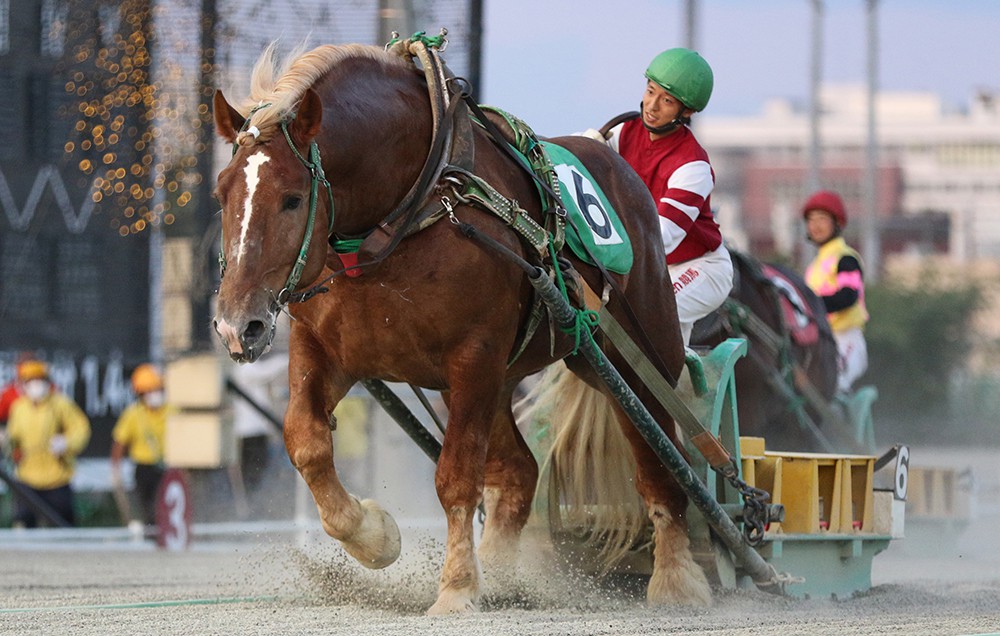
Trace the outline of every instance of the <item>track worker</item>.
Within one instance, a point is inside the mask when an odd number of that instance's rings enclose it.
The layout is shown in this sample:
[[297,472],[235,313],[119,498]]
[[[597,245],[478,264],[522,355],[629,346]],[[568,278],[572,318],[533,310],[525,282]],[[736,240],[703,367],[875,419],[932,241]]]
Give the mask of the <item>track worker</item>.
[[[75,525],[74,496],[71,483],[75,470],[75,459],[86,447],[91,435],[90,423],[83,411],[67,396],[53,389],[46,364],[38,360],[23,361],[18,368],[18,377],[23,393],[11,405],[7,431],[17,469],[16,474],[19,481],[52,508],[71,525]],[[38,516],[29,503],[19,498],[14,520],[15,526],[32,528],[38,526]]]
[[135,369],[131,377],[131,384],[137,399],[122,412],[112,431],[111,465],[112,481],[116,488],[121,488],[121,462],[127,450],[129,456],[135,467],[135,488],[141,511],[141,523],[152,526],[155,522],[155,507],[157,491],[164,472],[164,443],[167,417],[170,411],[166,404],[164,383],[161,375],[152,364],[142,364]]
[[[723,243],[721,232],[711,210],[710,196],[715,184],[715,176],[708,157],[689,126],[692,116],[707,106],[714,85],[713,73],[708,63],[696,52],[683,48],[673,48],[659,54],[650,63],[645,73],[646,85],[642,98],[640,116],[613,127],[605,142],[626,160],[643,180],[656,202],[663,244],[674,290],[684,343],[688,344],[694,323],[719,307],[730,293],[733,285],[733,268],[731,258]],[[586,131],[585,135],[602,139],[598,131]]]
[[808,239],[818,247],[818,252],[806,270],[805,279],[810,288],[823,300],[838,349],[838,392],[848,393],[853,383],[867,370],[868,358],[863,329],[869,317],[865,304],[862,265],[860,255],[846,243],[841,234],[847,223],[847,218],[842,200],[836,193],[828,190],[820,190],[811,195],[804,205],[802,211],[806,226]]

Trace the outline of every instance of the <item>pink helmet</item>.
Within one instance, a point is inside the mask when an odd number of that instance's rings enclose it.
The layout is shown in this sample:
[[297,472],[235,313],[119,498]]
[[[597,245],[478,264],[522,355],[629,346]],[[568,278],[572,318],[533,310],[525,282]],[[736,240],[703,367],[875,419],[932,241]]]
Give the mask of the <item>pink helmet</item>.
[[812,210],[821,210],[827,212],[833,216],[839,227],[844,227],[847,223],[847,217],[841,197],[833,191],[827,190],[821,190],[812,194],[803,206],[802,211],[803,219]]

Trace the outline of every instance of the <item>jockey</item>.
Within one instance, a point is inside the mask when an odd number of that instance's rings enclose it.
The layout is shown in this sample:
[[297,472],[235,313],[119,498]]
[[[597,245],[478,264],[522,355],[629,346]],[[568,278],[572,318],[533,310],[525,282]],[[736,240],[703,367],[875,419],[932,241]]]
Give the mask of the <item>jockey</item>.
[[[610,129],[606,143],[626,160],[645,182],[657,205],[662,240],[671,276],[684,343],[688,344],[694,323],[719,307],[731,291],[733,283],[733,266],[710,206],[710,195],[714,187],[715,178],[708,156],[688,126],[691,116],[707,107],[713,86],[713,73],[707,62],[696,52],[680,47],[659,53],[646,69],[646,85],[640,106],[640,115]],[[584,135],[604,141],[599,131],[588,130]]]
[[806,269],[805,278],[807,283],[824,302],[838,349],[838,391],[846,393],[867,368],[868,362],[866,343],[862,332],[869,316],[865,304],[862,268],[860,255],[846,243],[841,234],[847,218],[841,198],[832,191],[822,190],[814,193],[805,203],[802,210],[809,240],[818,246],[818,254]]

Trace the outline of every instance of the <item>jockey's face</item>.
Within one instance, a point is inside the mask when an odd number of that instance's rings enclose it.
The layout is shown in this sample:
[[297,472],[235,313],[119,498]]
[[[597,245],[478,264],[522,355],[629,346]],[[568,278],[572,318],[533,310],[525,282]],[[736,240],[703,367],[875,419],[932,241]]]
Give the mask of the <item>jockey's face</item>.
[[818,245],[823,245],[835,236],[836,230],[836,224],[832,215],[825,211],[821,210],[809,210],[806,215],[806,227],[809,240]]
[[690,109],[686,109],[683,104],[659,85],[648,79],[642,101],[643,111],[642,115],[644,123],[649,127],[656,128],[667,125],[681,115],[689,116],[694,112]]

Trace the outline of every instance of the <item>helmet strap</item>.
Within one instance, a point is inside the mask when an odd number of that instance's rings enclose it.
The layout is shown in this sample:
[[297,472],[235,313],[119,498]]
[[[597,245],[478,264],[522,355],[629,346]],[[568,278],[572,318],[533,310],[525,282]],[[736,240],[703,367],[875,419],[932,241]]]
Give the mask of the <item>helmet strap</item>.
[[[690,118],[679,115],[671,121],[659,127],[653,127],[647,124],[644,117],[641,117],[641,121],[648,132],[657,135],[661,135],[669,133],[675,130],[682,125],[685,125],[690,122]],[[640,113],[643,113],[643,106],[641,101],[640,104]]]

